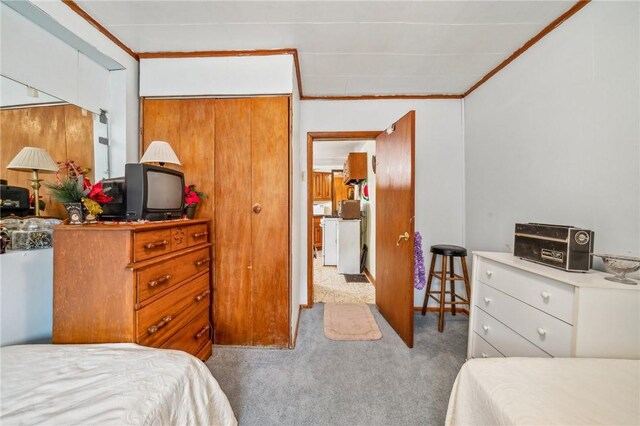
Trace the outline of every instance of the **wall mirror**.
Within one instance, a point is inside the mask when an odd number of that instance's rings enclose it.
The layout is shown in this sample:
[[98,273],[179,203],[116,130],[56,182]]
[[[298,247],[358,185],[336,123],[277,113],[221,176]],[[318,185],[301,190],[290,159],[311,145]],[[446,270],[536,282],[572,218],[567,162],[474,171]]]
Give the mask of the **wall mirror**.
[[[9,185],[29,188],[30,174],[6,169],[7,165],[24,146],[38,147],[46,149],[55,162],[73,160],[78,164],[92,169],[88,177],[92,182],[109,177],[108,116],[86,110],[46,93],[4,76],[0,76],[0,178],[5,179]],[[43,215],[65,217],[64,208],[50,197],[47,189],[43,188],[41,194],[46,205]],[[47,182],[56,182],[56,174],[40,174],[40,178]]]

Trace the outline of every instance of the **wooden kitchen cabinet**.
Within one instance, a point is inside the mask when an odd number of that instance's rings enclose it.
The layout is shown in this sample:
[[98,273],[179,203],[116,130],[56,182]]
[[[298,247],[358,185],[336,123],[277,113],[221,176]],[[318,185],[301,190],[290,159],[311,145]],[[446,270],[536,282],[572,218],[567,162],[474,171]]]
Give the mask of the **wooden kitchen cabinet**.
[[313,219],[313,240],[314,248],[319,249],[317,250],[322,249],[322,237],[321,216],[314,216]]
[[367,153],[363,152],[353,152],[348,154],[347,159],[344,165],[344,182],[347,184],[356,184],[367,178]]
[[332,182],[331,173],[323,172],[313,172],[313,199],[322,201],[331,200],[332,198]]
[[323,199],[328,200],[332,199],[332,177],[331,173],[323,173]]

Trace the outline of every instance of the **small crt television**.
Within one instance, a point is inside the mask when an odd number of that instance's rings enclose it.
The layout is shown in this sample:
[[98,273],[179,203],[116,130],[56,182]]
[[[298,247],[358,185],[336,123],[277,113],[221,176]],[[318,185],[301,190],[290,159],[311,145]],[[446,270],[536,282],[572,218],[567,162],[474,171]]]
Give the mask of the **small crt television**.
[[125,165],[126,220],[130,221],[139,220],[148,220],[152,221],[178,219],[182,217],[184,208],[184,191],[185,183],[183,173],[172,169],[146,164],[131,163]]

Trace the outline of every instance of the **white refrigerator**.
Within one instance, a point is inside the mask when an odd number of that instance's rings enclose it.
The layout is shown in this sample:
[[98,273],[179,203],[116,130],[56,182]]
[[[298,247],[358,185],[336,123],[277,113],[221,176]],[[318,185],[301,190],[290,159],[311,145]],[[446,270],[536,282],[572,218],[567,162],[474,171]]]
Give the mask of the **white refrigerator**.
[[361,220],[338,220],[337,243],[338,248],[337,253],[337,267],[338,273],[345,274],[360,274],[360,263],[361,243],[360,239],[361,233]]
[[323,266],[337,266],[337,240],[338,224],[339,218],[333,218],[325,217],[321,220],[321,224],[323,231],[323,240],[322,244],[323,256]]

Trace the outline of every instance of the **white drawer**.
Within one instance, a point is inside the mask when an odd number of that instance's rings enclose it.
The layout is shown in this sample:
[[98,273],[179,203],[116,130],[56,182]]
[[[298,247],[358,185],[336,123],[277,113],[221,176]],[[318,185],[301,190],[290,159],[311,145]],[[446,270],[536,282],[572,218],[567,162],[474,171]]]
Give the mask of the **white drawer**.
[[484,358],[505,357],[500,352],[481,337],[477,333],[473,333],[472,337],[473,341],[472,343],[473,347],[472,358]]
[[[557,357],[571,357],[571,347],[573,327],[566,323],[550,315],[524,303],[483,283],[477,282],[477,299],[474,304],[546,352]],[[495,346],[500,350],[500,346]]]
[[574,287],[551,279],[520,270],[485,259],[481,259],[479,264],[477,280],[481,281],[543,311],[548,313],[568,323],[573,324]]
[[539,348],[511,329],[476,306],[475,318],[473,328],[474,332],[491,344],[501,353],[508,357],[549,357],[549,355]]

